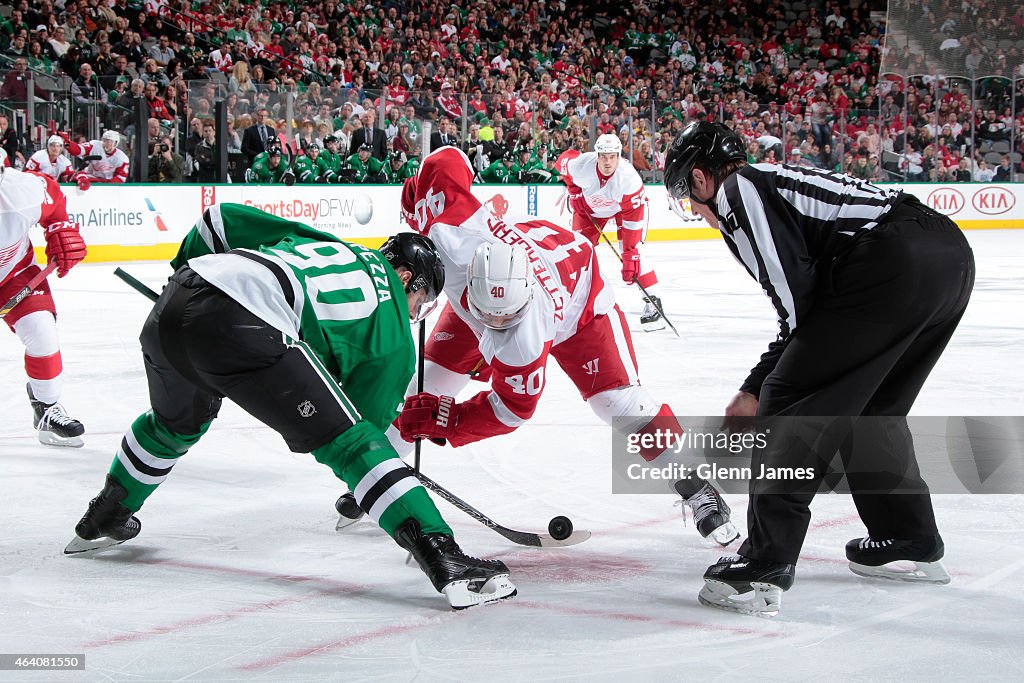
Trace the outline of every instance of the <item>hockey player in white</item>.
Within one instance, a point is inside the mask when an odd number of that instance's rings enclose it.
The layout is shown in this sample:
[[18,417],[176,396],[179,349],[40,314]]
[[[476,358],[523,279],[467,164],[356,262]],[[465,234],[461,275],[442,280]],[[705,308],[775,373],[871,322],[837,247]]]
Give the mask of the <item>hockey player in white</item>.
[[573,213],[573,230],[582,233],[594,246],[600,241],[602,232],[609,222],[614,221],[621,249],[622,267],[622,280],[628,284],[637,283],[651,296],[645,298],[645,308],[641,317],[642,328],[647,332],[662,329],[667,325],[659,313],[660,301],[653,291],[658,279],[649,260],[642,261],[641,254],[649,223],[649,203],[642,180],[637,172],[629,162],[621,158],[622,144],[615,134],[603,134],[595,140],[594,152],[582,153],[576,150],[566,150],[556,162],[561,178],[568,188],[568,203]]
[[[547,358],[553,357],[597,416],[610,425],[615,417],[629,416],[645,418],[637,431],[680,428],[669,406],[654,399],[640,383],[629,328],[600,272],[592,245],[579,234],[535,217],[509,222],[494,217],[471,192],[473,169],[466,155],[455,147],[442,147],[426,157],[416,177],[407,180],[402,195],[402,214],[416,231],[431,237],[445,265],[447,303],[425,347],[424,392],[408,398],[402,413],[388,435],[399,454],[407,454],[415,437],[442,439],[456,447],[513,431],[532,417],[546,382]],[[702,535],[725,545],[738,538],[725,503],[711,485],[696,479],[684,493]],[[488,382],[490,387],[458,405],[453,399],[472,379]],[[504,263],[507,270],[490,274],[490,264]],[[651,449],[640,454],[649,461],[661,452]],[[492,299],[483,301],[484,289]]]
[[116,130],[106,130],[100,139],[79,144],[70,140],[66,133],[60,133],[66,144],[68,152],[75,157],[89,157],[86,169],[73,175],[72,180],[78,184],[80,191],[88,190],[92,183],[122,183],[127,182],[129,170],[129,160],[126,154],[118,148],[121,138]]
[[[67,214],[64,194],[52,178],[34,172],[5,168],[6,153],[0,150],[0,301],[8,301],[40,272],[30,238],[30,230],[38,224],[44,229],[47,259],[58,264],[57,276],[62,277],[86,256],[86,246],[80,234],[78,224],[70,221]],[[62,385],[62,363],[56,324],[56,309],[47,283],[44,279],[32,293],[15,306],[3,319],[25,346],[24,364],[28,380],[27,388],[34,415],[34,423],[40,442],[47,445],[79,447],[83,445],[84,425],[68,415],[59,402]]]
[[48,176],[59,182],[70,182],[74,173],[70,159],[64,153],[65,148],[64,139],[57,135],[52,135],[48,138],[46,148],[34,152],[26,163],[25,170],[32,171]]

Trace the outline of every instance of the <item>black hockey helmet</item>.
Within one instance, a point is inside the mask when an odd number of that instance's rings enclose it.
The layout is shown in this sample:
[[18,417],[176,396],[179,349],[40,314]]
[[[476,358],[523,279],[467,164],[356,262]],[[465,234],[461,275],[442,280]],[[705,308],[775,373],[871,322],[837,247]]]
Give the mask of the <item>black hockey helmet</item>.
[[323,141],[325,146],[331,143],[338,143],[339,141],[337,137],[333,135],[326,135]]
[[703,121],[694,121],[686,126],[674,140],[666,156],[665,165],[665,186],[670,196],[676,199],[691,198],[691,174],[694,167],[699,166],[714,173],[731,161],[747,159],[742,140],[737,134],[722,124]]
[[406,288],[406,292],[413,293],[425,287],[427,291],[427,302],[435,300],[442,290],[445,282],[444,266],[435,247],[429,238],[410,232],[401,232],[388,239],[379,249],[393,269],[403,266],[410,270],[413,276]]
[[394,150],[389,155],[389,161],[393,163],[397,161],[401,164],[405,165],[407,158],[404,151],[398,150]]
[[372,153],[372,148],[370,144],[366,143],[363,143],[358,147],[357,152],[359,152],[366,151]]
[[510,148],[506,149],[502,157],[503,161],[510,161],[514,162],[517,161],[517,157],[515,149]]

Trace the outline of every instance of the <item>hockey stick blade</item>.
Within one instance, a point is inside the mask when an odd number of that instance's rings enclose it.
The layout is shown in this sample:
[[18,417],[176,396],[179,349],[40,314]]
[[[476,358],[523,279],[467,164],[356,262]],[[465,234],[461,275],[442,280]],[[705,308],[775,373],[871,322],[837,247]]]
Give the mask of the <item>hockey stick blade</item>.
[[458,509],[512,542],[524,546],[549,548],[554,547],[566,547],[583,543],[591,537],[591,532],[584,530],[574,530],[570,536],[561,540],[557,540],[548,534],[519,531],[505,527],[497,523],[425,475],[421,472],[414,472],[415,475],[426,488],[432,491]]
[[43,280],[57,268],[57,262],[53,261],[48,264],[46,268],[36,275],[20,290],[0,308],[0,318],[4,317],[32,292]]
[[152,301],[156,301],[159,296],[159,294],[130,274],[119,267],[114,270],[114,275],[123,281],[138,292],[142,294]]
[[101,550],[107,548],[122,544],[126,541],[103,537],[91,541],[82,538],[76,535],[67,545],[63,552],[66,555],[72,555]]

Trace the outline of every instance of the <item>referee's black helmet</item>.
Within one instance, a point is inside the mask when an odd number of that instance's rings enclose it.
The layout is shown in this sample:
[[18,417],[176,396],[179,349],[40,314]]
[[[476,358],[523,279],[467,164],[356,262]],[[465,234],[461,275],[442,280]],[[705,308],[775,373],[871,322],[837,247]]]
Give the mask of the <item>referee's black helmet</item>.
[[694,167],[698,166],[709,171],[713,174],[720,168],[732,161],[747,159],[742,139],[734,132],[722,124],[705,121],[694,121],[686,126],[676,137],[667,154],[665,164],[665,183],[667,192],[675,199],[690,198],[691,186],[691,174]]

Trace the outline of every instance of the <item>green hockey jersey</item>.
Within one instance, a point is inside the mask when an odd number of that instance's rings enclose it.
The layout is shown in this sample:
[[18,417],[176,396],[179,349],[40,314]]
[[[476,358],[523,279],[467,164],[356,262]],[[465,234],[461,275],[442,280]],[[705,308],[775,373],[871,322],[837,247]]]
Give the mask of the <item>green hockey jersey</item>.
[[383,167],[383,162],[371,156],[364,163],[359,157],[358,153],[349,156],[346,163],[348,168],[355,172],[354,180],[358,182],[366,181],[369,176],[372,180],[379,175]]
[[282,219],[248,206],[226,203],[210,207],[187,235],[171,264],[176,269],[186,264],[242,306],[289,337],[306,342],[336,380],[363,418],[383,431],[396,416],[414,370],[415,354],[404,287],[398,276],[379,252],[343,241],[298,222]]
[[267,152],[262,152],[255,157],[251,166],[246,172],[245,178],[247,183],[257,183],[261,184],[276,183],[282,182],[282,176],[288,170],[282,159],[275,168],[271,168],[269,164],[269,156]]
[[325,149],[319,155],[317,159],[316,166],[319,175],[324,177],[329,182],[336,182],[339,172],[344,166],[344,158],[339,154],[335,154]]
[[414,158],[407,161],[397,170],[395,170],[389,160],[383,164],[382,172],[384,177],[384,181],[390,183],[400,183],[407,179],[416,175],[419,167],[419,160]]
[[511,168],[505,166],[504,162],[499,159],[491,164],[480,173],[481,180],[485,183],[507,183],[516,182],[515,178],[512,174]]

